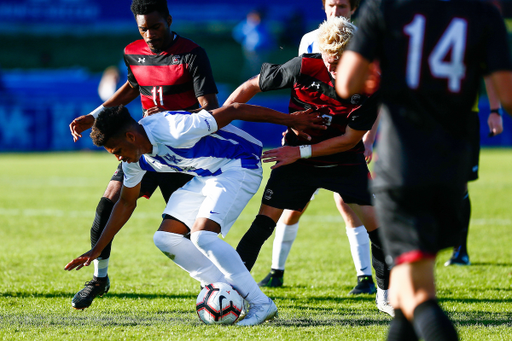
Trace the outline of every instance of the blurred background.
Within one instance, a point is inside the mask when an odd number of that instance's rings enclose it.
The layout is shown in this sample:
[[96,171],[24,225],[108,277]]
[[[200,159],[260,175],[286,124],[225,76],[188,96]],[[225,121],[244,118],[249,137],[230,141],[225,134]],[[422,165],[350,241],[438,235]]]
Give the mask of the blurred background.
[[[73,143],[68,126],[74,117],[88,113],[103,102],[100,95],[111,87],[126,82],[126,69],[122,60],[124,46],[140,38],[130,7],[131,0],[0,0],[0,132],[0,152],[36,151],[56,151],[96,149],[86,134],[77,143]],[[248,78],[257,73],[262,62],[282,63],[297,55],[299,41],[303,34],[316,28],[325,17],[321,0],[198,0],[168,2],[173,21],[171,29],[201,45],[208,54],[219,90],[219,103],[223,103],[232,90]],[[238,40],[235,27],[257,8],[267,33],[265,48],[251,62]],[[489,110],[484,88],[482,86],[481,111],[481,137],[483,146],[512,146],[512,119],[504,116],[505,133],[496,137],[488,138],[487,119]],[[264,142],[266,148],[279,145],[283,127],[241,122],[237,124]],[[287,113],[289,93],[284,91],[258,95],[251,103],[270,107]],[[506,20],[509,37],[512,37],[512,1],[493,1],[499,6]],[[140,100],[134,100],[129,107],[134,118],[141,118]],[[98,91],[103,74],[106,80],[102,91]],[[357,11],[354,19],[357,25]]]

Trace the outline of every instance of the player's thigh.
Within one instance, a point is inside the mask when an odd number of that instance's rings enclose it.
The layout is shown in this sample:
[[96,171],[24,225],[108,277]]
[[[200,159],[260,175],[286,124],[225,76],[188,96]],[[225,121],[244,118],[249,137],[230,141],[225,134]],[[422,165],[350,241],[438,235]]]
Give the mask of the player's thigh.
[[329,190],[338,194],[342,199],[345,204],[368,205],[372,205],[372,196],[369,191],[369,180],[370,174],[366,164],[359,164],[361,165],[343,166],[339,166],[331,168],[320,169],[316,169],[317,174],[316,178],[318,182],[319,187]]
[[456,244],[458,235],[461,227],[460,220],[461,195],[463,186],[459,186],[452,188],[445,186],[424,186],[426,187],[398,188],[381,190],[376,193],[375,206],[385,249],[388,257],[387,261],[397,264],[424,259],[434,259],[439,250]]
[[264,192],[262,200],[262,204],[272,207],[282,209],[287,209],[297,211],[302,211],[310,200],[315,192],[318,188],[313,182],[314,175],[313,171],[313,167],[294,163],[289,165],[283,166],[273,170],[267,183]]
[[218,176],[200,177],[195,177],[172,194],[166,207],[164,213],[174,217],[184,223],[188,228],[192,228],[197,217],[207,218],[217,223],[221,226],[221,232],[224,236],[228,231],[243,209],[258,190],[262,177],[262,170],[258,169],[230,168]]

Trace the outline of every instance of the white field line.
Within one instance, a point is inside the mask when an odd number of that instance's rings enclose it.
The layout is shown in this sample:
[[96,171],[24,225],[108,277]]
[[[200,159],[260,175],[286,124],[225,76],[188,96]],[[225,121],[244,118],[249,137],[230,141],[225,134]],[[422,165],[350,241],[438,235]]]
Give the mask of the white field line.
[[[86,211],[72,211],[53,209],[8,209],[0,208],[0,216],[15,216],[32,217],[36,216],[57,217],[84,218],[93,218],[95,213],[94,210]],[[301,221],[310,222],[337,223],[344,223],[340,215],[314,215],[306,213],[301,219]],[[487,219],[471,219],[471,225],[512,225],[512,219]],[[139,212],[135,211],[131,218],[139,219],[158,218],[161,216],[161,212],[150,213],[144,212]],[[255,218],[248,213],[244,212],[239,219],[242,220],[251,220]]]

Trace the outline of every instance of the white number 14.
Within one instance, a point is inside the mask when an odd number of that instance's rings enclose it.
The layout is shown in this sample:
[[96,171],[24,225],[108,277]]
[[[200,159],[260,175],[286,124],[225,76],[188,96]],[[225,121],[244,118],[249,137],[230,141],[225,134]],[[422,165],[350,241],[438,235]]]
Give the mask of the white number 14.
[[[461,81],[465,76],[466,67],[463,62],[466,44],[467,22],[463,19],[454,17],[434,48],[428,59],[429,66],[432,76],[439,78],[446,78],[448,81],[448,88],[450,92],[459,92],[461,87]],[[411,22],[404,27],[404,33],[410,37],[406,70],[406,79],[409,87],[415,89],[419,86],[420,78],[422,53],[425,29],[425,17],[417,13]],[[451,60],[445,61],[446,56],[451,52]]]

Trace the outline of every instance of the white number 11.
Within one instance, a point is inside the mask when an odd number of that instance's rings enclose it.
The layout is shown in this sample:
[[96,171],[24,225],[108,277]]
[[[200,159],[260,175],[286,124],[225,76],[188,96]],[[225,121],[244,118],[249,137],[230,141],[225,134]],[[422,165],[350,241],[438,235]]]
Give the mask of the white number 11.
[[157,92],[159,96],[159,101],[161,106],[163,106],[163,89],[161,86],[157,89],[156,85],[154,88],[153,86],[151,93],[152,91],[153,97],[153,103],[154,101],[155,105],[158,105],[157,100]]

